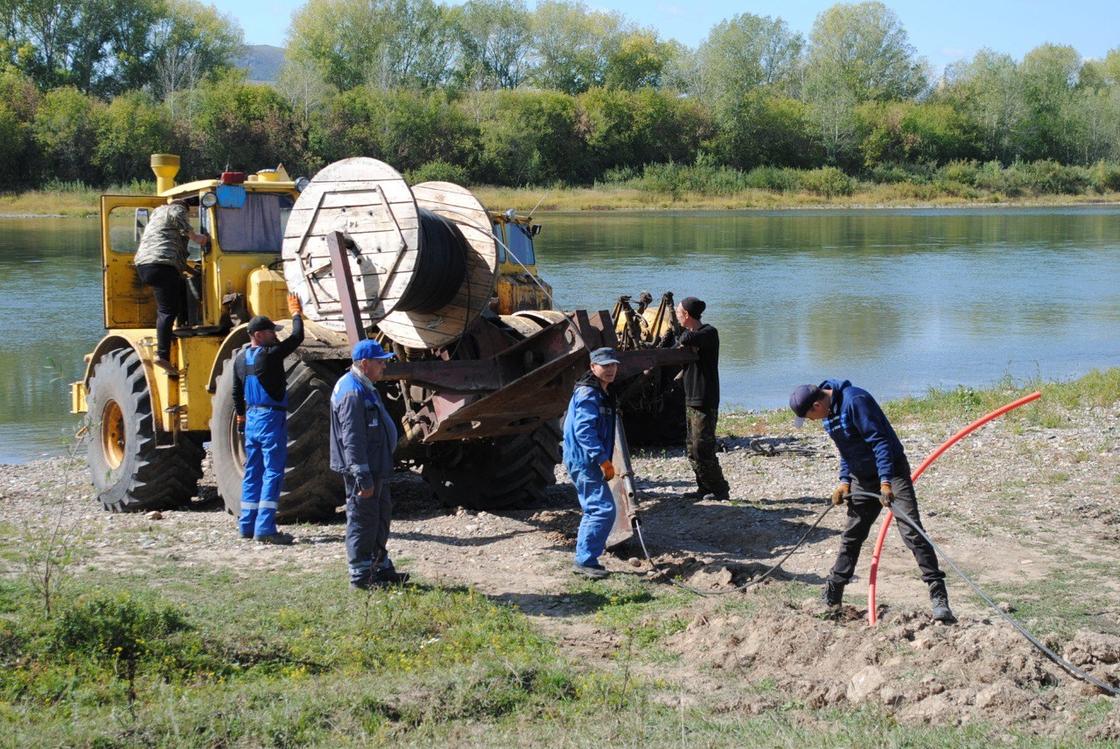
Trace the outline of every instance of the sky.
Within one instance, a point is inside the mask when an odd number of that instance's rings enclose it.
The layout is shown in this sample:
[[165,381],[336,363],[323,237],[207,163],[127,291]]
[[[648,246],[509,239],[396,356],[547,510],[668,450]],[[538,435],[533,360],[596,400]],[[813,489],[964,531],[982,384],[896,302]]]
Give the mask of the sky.
[[[929,61],[936,71],[957,60],[970,58],[984,46],[1020,59],[1030,49],[1047,42],[1072,45],[1085,58],[1102,58],[1110,50],[1120,46],[1120,0],[887,0],[886,4],[898,15],[919,55]],[[663,38],[673,38],[691,47],[697,46],[717,23],[740,13],[780,17],[794,30],[808,37],[816,16],[836,2],[809,0],[756,0],[752,2],[732,2],[728,0],[584,0],[590,9],[617,11],[630,21],[656,29]],[[305,4],[304,0],[211,0],[216,7],[241,22],[246,43],[284,46],[292,13]],[[443,4],[458,5],[461,0],[446,0]],[[535,7],[535,0],[526,0],[527,7]]]

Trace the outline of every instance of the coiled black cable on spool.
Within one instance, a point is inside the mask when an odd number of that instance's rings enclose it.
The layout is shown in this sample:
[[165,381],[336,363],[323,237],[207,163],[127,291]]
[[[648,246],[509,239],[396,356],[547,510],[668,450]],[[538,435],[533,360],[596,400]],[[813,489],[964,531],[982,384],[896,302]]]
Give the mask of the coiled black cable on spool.
[[431,211],[422,208],[418,210],[420,222],[420,236],[418,256],[413,269],[413,279],[394,309],[405,312],[433,313],[448,304],[460,289],[466,276],[468,244],[460,229],[451,221]]

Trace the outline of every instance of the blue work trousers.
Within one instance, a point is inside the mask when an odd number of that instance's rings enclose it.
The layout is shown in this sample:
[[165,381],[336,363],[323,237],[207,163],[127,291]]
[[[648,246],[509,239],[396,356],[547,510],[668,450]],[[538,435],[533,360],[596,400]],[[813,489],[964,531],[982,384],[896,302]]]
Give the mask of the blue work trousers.
[[372,495],[368,497],[360,496],[357,481],[350,474],[343,474],[347,494],[345,540],[351,582],[362,582],[379,570],[393,569],[386,548],[391,526],[392,504],[388,479],[376,479]]
[[607,540],[614,523],[616,512],[613,496],[599,466],[567,466],[570,477],[576,489],[583,514],[578,531],[575,560],[576,564],[589,567],[598,566],[598,556],[604,552]]
[[246,413],[245,444],[245,462],[239,523],[241,536],[269,536],[277,532],[275,519],[284,476],[287,446],[286,427],[286,411],[273,409],[249,407]]

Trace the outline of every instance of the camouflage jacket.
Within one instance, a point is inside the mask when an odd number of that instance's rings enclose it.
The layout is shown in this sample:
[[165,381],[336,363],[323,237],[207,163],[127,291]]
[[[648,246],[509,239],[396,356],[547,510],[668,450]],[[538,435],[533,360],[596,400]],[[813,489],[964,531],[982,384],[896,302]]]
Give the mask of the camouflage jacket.
[[169,204],[156,207],[145,229],[134,258],[134,265],[151,264],[171,265],[181,270],[185,270],[188,253],[188,243],[192,228],[188,221],[186,207],[179,205]]

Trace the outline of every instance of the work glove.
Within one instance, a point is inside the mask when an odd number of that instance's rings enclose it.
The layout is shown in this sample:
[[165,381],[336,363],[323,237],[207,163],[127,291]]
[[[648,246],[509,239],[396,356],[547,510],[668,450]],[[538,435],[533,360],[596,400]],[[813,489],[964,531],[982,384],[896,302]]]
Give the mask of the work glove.
[[287,299],[288,309],[292,317],[302,314],[302,305],[299,297],[295,294],[289,293]]
[[614,478],[616,474],[613,464],[610,460],[605,460],[600,465],[605,480],[610,480]]
[[832,506],[842,506],[850,493],[850,483],[840,483],[833,491],[831,497]]
[[891,484],[888,482],[882,482],[880,489],[880,502],[883,507],[889,509],[895,497]]
[[238,434],[244,435],[246,422],[246,417],[243,415],[236,415],[236,426]]

